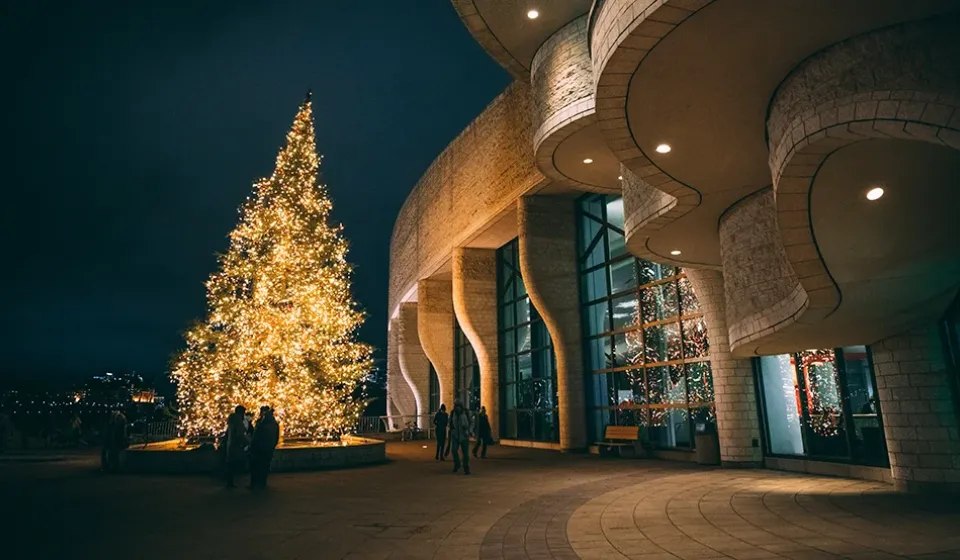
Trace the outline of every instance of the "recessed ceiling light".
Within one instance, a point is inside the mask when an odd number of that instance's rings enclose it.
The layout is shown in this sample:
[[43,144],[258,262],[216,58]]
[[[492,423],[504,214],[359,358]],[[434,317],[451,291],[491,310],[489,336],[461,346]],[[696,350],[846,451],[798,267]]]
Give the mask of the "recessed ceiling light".
[[621,174],[619,177],[618,175],[618,180],[622,180],[621,181],[623,180],[623,176]]
[[536,9],[532,9],[527,12],[527,17],[532,20],[532,19],[536,19],[539,15],[539,13]]
[[585,158],[583,161],[584,164],[589,164],[593,163],[593,159],[589,158]]
[[881,187],[875,187],[871,189],[866,193],[866,198],[871,201],[879,200],[884,194],[884,189]]
[[674,256],[678,256],[681,255],[681,251],[679,250],[674,250],[669,253]]
[[672,149],[670,145],[666,144],[659,144],[656,148],[656,152],[663,154],[669,153]]

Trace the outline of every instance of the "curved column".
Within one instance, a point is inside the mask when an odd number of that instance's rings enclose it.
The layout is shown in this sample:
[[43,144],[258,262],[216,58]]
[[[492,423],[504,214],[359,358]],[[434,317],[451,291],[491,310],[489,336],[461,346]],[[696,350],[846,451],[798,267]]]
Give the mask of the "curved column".
[[491,424],[494,439],[499,439],[499,385],[496,251],[492,249],[467,248],[460,247],[454,249],[452,258],[453,276],[453,297],[456,319],[476,354],[480,369],[481,383],[481,405],[486,407]]
[[900,491],[937,493],[945,491],[960,492],[960,413],[951,391],[951,372],[946,362],[938,329],[933,325],[888,338],[872,345],[874,367],[886,441],[895,487]]
[[[399,328],[397,334],[399,362],[402,373],[411,389],[418,417],[428,413],[430,363],[421,345],[418,330],[418,304],[414,302],[401,303],[398,324]],[[418,418],[418,424],[422,424],[422,418]]]
[[736,359],[731,353],[728,335],[724,290],[724,275],[719,271],[699,269],[685,269],[704,314],[710,345],[710,359],[715,396],[715,401],[722,465],[730,467],[748,467],[759,466],[762,461],[759,424],[752,366],[749,359]]
[[811,216],[811,191],[819,170],[829,156],[846,146],[868,139],[914,140],[960,149],[960,109],[960,44],[955,40],[960,24],[956,14],[884,29],[842,42],[807,59],[780,83],[770,104],[767,125],[769,164],[773,179],[780,232],[787,257],[808,297],[804,308],[795,309],[799,322],[816,322],[832,314],[841,305],[841,292],[823,260],[815,238]]
[[556,357],[560,439],[561,450],[582,450],[587,445],[583,374],[582,339],[579,300],[575,210],[571,199],[554,197],[534,196],[519,198],[518,203],[519,261],[521,272],[531,301],[541,316],[551,337]]
[[403,373],[400,363],[399,342],[398,333],[400,329],[399,318],[392,318],[388,334],[387,379],[387,412],[389,423],[388,429],[397,430],[403,427],[395,417],[401,416],[411,416],[416,414],[416,402],[410,385]]
[[437,373],[439,383],[440,403],[446,405],[449,410],[454,400],[454,323],[453,290],[451,280],[426,279],[418,282],[418,331],[422,347]]
[[724,277],[724,287],[730,348],[735,352],[743,346],[744,354],[751,354],[749,343],[772,334],[795,322],[798,309],[803,311],[807,296],[787,258],[778,230],[776,204],[772,189],[768,187],[744,198],[725,212],[719,223],[720,246]]

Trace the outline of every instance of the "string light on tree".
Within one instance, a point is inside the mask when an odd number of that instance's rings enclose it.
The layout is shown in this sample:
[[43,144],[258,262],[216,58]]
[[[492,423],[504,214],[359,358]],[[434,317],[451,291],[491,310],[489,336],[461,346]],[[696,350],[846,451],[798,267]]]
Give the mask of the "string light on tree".
[[185,335],[187,346],[175,362],[172,373],[182,414],[180,421],[181,434],[191,439],[221,432],[228,415],[238,403],[253,411],[264,405],[272,406],[286,438],[305,438],[334,442],[354,426],[365,405],[363,381],[372,370],[372,348],[356,341],[356,333],[364,318],[351,296],[351,267],[346,260],[348,248],[341,226],[329,224],[331,205],[325,186],[317,182],[320,159],[317,155],[310,94],[297,113],[271,176],[254,184],[254,191],[240,209],[239,223],[231,233],[228,252],[219,258],[219,269],[206,283],[209,313],[206,321],[192,326]]

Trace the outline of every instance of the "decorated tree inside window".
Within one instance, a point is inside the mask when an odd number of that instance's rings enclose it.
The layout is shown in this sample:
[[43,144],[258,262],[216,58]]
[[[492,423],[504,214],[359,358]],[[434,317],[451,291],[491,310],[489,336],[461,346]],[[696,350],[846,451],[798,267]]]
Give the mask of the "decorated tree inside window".
[[264,405],[272,407],[286,437],[333,441],[352,428],[365,405],[363,381],[372,369],[372,348],[356,341],[357,330],[364,320],[351,295],[351,267],[346,260],[348,247],[340,225],[330,225],[331,204],[324,185],[317,183],[320,159],[317,154],[310,98],[308,94],[278,155],[273,175],[255,184],[253,193],[241,207],[239,224],[230,235],[229,250],[219,258],[219,270],[206,282],[209,316],[186,332],[186,348],[174,363],[172,375],[177,385],[181,434],[193,439],[221,432],[228,414],[239,404],[253,411]]

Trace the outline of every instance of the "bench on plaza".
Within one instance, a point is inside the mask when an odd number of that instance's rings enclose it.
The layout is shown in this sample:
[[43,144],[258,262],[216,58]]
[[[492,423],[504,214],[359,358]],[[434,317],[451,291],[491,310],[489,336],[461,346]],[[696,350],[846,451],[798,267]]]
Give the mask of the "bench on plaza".
[[644,452],[639,435],[639,428],[635,426],[616,426],[610,425],[605,428],[604,439],[605,441],[597,443],[601,455],[613,454],[615,452],[620,456],[642,457]]

